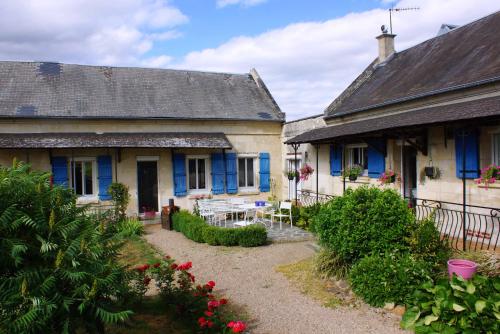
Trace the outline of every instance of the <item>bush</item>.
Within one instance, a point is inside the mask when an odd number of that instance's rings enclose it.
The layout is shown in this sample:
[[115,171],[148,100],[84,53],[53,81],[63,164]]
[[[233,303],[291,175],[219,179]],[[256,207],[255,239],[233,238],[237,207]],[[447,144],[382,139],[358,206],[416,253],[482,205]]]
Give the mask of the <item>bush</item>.
[[75,332],[79,329],[85,328],[88,332],[103,331],[104,324],[126,320],[131,312],[122,309],[119,303],[127,288],[124,268],[117,264],[116,260],[122,240],[114,233],[114,229],[85,215],[85,208],[76,207],[76,198],[72,190],[56,186],[52,187],[49,173],[32,172],[28,165],[16,164],[11,168],[0,168],[0,269],[0,331],[11,333],[52,333]]
[[324,278],[331,278],[342,279],[348,276],[350,266],[342,261],[342,259],[336,254],[327,248],[323,248],[315,257],[314,262],[315,270]]
[[115,182],[111,184],[108,190],[113,202],[114,207],[115,221],[122,221],[126,219],[126,212],[128,204],[130,200],[129,187],[123,184]]
[[374,253],[382,253],[396,249],[404,249],[408,248],[406,240],[414,226],[415,218],[412,212],[398,193],[393,190],[387,189],[382,190],[374,187],[361,187],[355,190],[348,189],[344,196],[335,198],[321,207],[314,221],[315,229],[322,245],[334,251],[345,263],[352,264],[367,255]]
[[130,218],[131,219],[126,219],[122,221],[119,221],[116,225],[116,229],[119,234],[123,237],[141,236],[145,233],[144,226],[144,224],[138,220]]
[[488,278],[476,274],[471,280],[466,281],[455,275],[450,282],[447,278],[439,280],[436,284],[429,282],[425,284],[413,294],[413,298],[401,322],[401,326],[405,329],[411,329],[418,333],[500,333],[500,304],[500,277]]
[[433,266],[433,268],[436,273],[445,269],[446,263],[451,254],[451,250],[447,242],[443,240],[441,240],[439,232],[435,225],[433,217],[430,218],[417,223],[414,230],[412,231],[409,239],[410,251],[416,258],[425,261]]
[[205,242],[211,245],[233,246],[238,245],[245,247],[253,247],[263,245],[267,242],[267,231],[263,226],[255,225],[239,228],[225,228],[208,225],[203,219],[190,213],[185,210],[181,210],[173,215],[173,229],[182,233],[188,238],[196,242],[202,243]]
[[381,307],[387,302],[393,302],[397,304],[403,304],[407,302],[415,289],[423,283],[430,280],[430,265],[424,261],[414,259],[408,253],[400,255],[388,253],[382,256],[376,255],[368,256],[364,258],[352,267],[349,276],[353,291],[358,295],[362,297],[364,301],[373,306]]
[[298,207],[294,206],[292,212],[293,213],[294,225],[303,229],[309,230],[314,232],[314,218],[318,213],[321,207],[321,203],[317,203],[307,206],[302,206]]

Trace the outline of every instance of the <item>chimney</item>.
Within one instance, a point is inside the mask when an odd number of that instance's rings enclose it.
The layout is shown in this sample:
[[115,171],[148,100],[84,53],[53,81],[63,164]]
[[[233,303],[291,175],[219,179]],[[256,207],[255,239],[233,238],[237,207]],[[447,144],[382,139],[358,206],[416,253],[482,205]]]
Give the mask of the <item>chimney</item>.
[[390,34],[383,30],[382,34],[376,37],[378,40],[378,46],[379,52],[378,59],[378,63],[381,63],[385,61],[391,56],[395,53],[394,40],[396,36],[395,34]]

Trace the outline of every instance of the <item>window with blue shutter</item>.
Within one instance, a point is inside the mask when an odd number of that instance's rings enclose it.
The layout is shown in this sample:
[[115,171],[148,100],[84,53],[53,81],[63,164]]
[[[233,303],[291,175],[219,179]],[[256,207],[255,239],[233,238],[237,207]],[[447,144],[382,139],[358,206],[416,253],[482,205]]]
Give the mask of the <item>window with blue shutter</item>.
[[186,163],[184,154],[173,154],[173,165],[174,187],[174,196],[187,196],[186,175]]
[[330,175],[335,176],[340,176],[342,172],[342,150],[343,150],[342,146],[338,145],[330,145]]
[[368,153],[367,151],[368,159],[368,173],[369,177],[374,178],[380,178],[381,174],[385,172],[385,156],[384,154],[386,142],[382,139],[373,139],[368,142]]
[[270,154],[266,152],[263,152],[259,154],[259,167],[260,183],[259,190],[262,192],[269,192],[270,190]]
[[221,153],[213,153],[211,156],[211,162],[212,184],[212,194],[224,194],[225,176],[224,155]]
[[238,192],[238,186],[237,163],[237,157],[236,153],[226,153],[226,192],[229,194],[234,194]]
[[98,195],[100,200],[111,200],[111,196],[108,191],[110,186],[112,182],[112,160],[110,154],[105,156],[97,156],[98,174],[98,181],[99,191]]
[[65,157],[52,157],[51,160],[52,172],[53,182],[54,184],[63,186],[68,187],[68,167],[67,158]]
[[464,139],[463,137],[463,130],[457,130],[455,133],[455,147],[456,169],[456,174],[457,178],[462,178],[463,160],[463,142],[465,142],[465,163],[466,165],[465,178],[470,179],[479,177],[479,140],[478,142],[479,132],[476,130],[466,130]]

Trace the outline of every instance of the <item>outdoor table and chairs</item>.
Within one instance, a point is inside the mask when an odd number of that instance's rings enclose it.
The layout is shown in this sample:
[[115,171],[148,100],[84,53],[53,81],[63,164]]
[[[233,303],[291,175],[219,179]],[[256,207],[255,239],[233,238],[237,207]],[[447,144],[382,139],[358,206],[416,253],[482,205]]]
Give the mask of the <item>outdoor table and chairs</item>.
[[285,217],[289,219],[291,224],[291,203],[287,202],[281,202],[278,210],[276,212],[272,203],[265,201],[250,201],[243,198],[228,198],[230,199],[204,200],[198,200],[198,206],[199,214],[208,224],[223,227],[242,227],[254,224],[262,224],[267,228],[273,228],[274,219],[279,219],[280,223],[280,229],[282,229],[282,222]]

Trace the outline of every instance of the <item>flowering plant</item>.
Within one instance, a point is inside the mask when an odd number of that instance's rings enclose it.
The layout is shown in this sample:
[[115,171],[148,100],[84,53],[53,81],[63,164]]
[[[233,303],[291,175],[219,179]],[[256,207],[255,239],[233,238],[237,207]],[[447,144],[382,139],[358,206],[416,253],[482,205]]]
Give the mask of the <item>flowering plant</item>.
[[304,166],[300,168],[300,179],[303,180],[308,180],[309,176],[313,174],[314,170],[310,165],[306,164],[304,164]]
[[474,180],[478,184],[484,184],[487,189],[489,185],[490,184],[494,183],[498,180],[500,180],[500,166],[498,165],[493,164],[489,166],[482,169],[481,168],[481,173],[480,178]]
[[394,183],[396,179],[396,174],[395,172],[391,170],[384,171],[381,175],[378,180],[382,185],[387,184]]
[[345,169],[342,173],[343,177],[347,177],[352,180],[356,180],[358,176],[360,176],[363,172],[363,167],[359,165],[355,164]]
[[137,286],[141,288],[138,292],[144,294],[147,290],[150,281],[154,280],[156,286],[160,292],[160,296],[169,304],[174,304],[179,313],[196,324],[197,330],[203,333],[242,333],[246,328],[245,322],[237,321],[230,321],[224,313],[224,305],[228,304],[228,300],[224,298],[217,298],[213,293],[216,283],[210,280],[204,285],[199,284],[195,286],[196,277],[189,271],[192,267],[192,262],[188,262],[177,264],[171,257],[167,255],[161,261],[151,265],[146,264],[137,267],[132,271],[137,275],[142,275],[137,280]]

